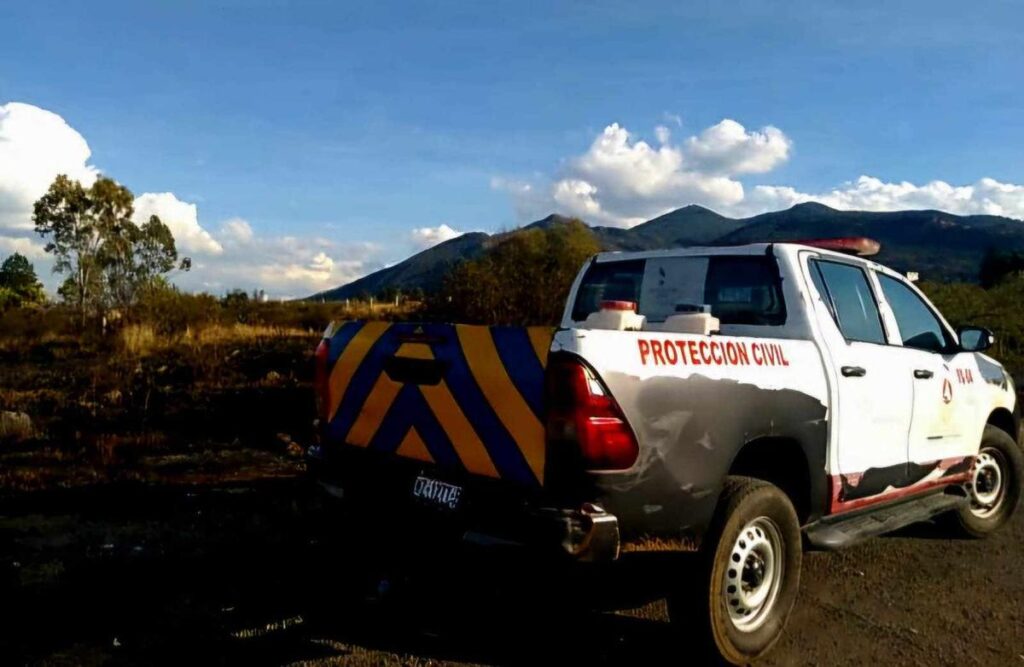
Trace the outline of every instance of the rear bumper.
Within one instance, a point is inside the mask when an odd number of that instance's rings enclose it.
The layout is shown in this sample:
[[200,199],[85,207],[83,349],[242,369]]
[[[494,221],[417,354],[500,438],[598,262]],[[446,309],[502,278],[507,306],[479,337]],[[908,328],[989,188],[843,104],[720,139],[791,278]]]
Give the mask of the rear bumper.
[[[531,494],[497,481],[448,475],[419,463],[382,455],[359,448],[342,447],[328,456],[318,446],[308,450],[307,461],[310,474],[327,497],[337,502],[352,524],[364,530],[405,540],[461,543],[478,547],[527,549],[541,556],[570,559],[581,562],[609,562],[619,558],[621,543],[618,518],[596,504],[584,503],[574,508],[548,506],[536,492]],[[459,506],[453,509],[425,505],[412,497],[413,484],[420,475],[442,480],[463,489]]]
[[[621,546],[618,519],[598,506],[587,504],[577,510],[544,508],[531,512],[536,525],[536,530],[525,536],[525,540],[519,546],[545,551],[557,546],[563,554],[581,562],[611,562],[619,557]],[[485,545],[495,537],[474,531],[467,531],[463,536],[463,541]]]

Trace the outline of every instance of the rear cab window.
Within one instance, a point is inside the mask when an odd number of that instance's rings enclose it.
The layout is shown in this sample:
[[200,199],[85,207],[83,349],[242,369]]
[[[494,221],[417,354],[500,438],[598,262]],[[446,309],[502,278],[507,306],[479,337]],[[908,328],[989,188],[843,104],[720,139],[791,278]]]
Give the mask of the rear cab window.
[[636,301],[639,313],[653,323],[659,323],[677,312],[684,312],[707,306],[722,324],[781,326],[786,322],[786,311],[778,265],[774,257],[763,255],[713,255],[709,256],[683,256],[597,262],[591,264],[580,283],[572,309],[572,320],[581,322],[598,309],[602,300]]

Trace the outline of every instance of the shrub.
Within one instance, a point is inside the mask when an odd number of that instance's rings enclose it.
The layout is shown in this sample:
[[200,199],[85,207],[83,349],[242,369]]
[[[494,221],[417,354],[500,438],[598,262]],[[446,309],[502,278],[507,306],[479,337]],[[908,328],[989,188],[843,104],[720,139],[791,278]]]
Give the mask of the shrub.
[[522,325],[555,324],[560,320],[566,299],[574,279],[584,261],[600,249],[589,229],[581,221],[574,221],[544,229],[525,229],[508,234],[479,258],[459,263],[447,276],[440,292],[428,301],[426,316],[475,323]]
[[186,294],[176,288],[163,285],[159,285],[144,291],[134,312],[134,321],[145,323],[151,326],[157,334],[166,335],[182,334],[191,329],[222,321],[223,315],[220,305],[215,297],[207,294]]
[[921,287],[952,326],[976,325],[986,327],[992,330],[996,338],[995,346],[987,353],[1001,361],[1015,378],[1024,379],[1024,314],[1019,305],[1024,299],[1024,278],[1009,278],[990,289],[984,289],[978,285],[959,283],[923,283]]

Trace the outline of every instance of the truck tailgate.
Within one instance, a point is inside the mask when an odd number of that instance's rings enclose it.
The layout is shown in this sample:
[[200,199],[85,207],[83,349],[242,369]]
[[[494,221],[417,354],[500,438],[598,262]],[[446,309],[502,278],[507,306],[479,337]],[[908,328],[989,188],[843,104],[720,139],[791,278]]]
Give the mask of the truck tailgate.
[[323,445],[359,447],[434,464],[445,469],[533,486],[543,485],[545,462],[545,438],[543,422],[544,375],[554,329],[547,327],[498,327],[463,325],[372,322],[346,322],[327,331],[327,383],[322,389]]

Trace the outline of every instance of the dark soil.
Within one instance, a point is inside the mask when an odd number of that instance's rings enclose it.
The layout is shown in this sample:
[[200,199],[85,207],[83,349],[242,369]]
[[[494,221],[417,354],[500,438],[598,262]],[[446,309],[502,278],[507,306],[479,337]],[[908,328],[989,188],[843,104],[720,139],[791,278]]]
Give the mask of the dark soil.
[[[360,531],[296,477],[236,485],[190,486],[125,483],[5,497],[0,513],[0,663],[97,664],[291,664],[531,664],[554,661],[576,664],[697,664],[686,630],[669,625],[659,593],[685,560],[636,554],[608,571],[567,570],[518,558],[488,557],[436,549],[428,542],[401,535],[371,536]],[[838,553],[808,553],[805,560],[801,595],[784,638],[764,664],[977,664],[1024,665],[1024,519],[1019,515],[1007,529],[985,541],[947,539],[936,525],[924,525]]]

